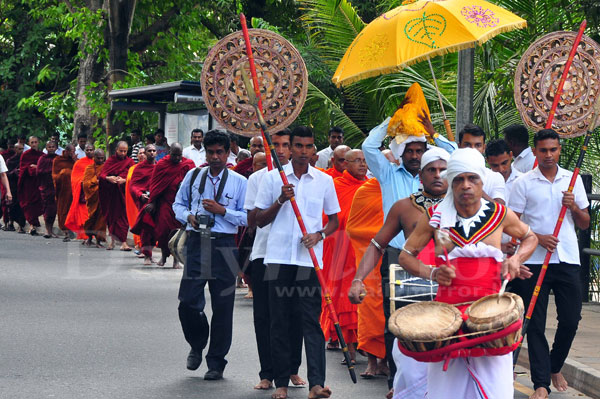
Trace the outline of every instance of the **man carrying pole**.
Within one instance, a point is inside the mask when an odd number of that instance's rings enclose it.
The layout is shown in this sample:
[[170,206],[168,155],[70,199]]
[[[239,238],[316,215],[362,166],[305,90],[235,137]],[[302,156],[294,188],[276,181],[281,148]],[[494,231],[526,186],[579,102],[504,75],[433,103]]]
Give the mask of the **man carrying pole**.
[[[532,398],[537,399],[547,398],[550,391],[550,381],[559,392],[565,391],[568,385],[560,371],[567,357],[581,317],[582,297],[580,278],[580,261],[575,227],[587,229],[591,220],[588,211],[589,204],[581,178],[577,176],[572,193],[568,191],[572,173],[558,166],[561,149],[558,133],[551,129],[542,129],[534,135],[534,152],[538,163],[537,167],[516,180],[513,186],[509,205],[531,228],[538,238],[539,244],[526,265],[534,275],[525,281],[515,281],[514,289],[521,295],[527,308],[532,297],[547,251],[552,253],[548,266],[546,275],[539,290],[538,302],[533,311],[527,332],[529,358],[531,366],[531,376],[535,391]],[[558,325],[551,352],[545,336],[546,315],[550,290],[554,291],[558,317]],[[562,205],[568,209],[558,236],[551,234],[554,226],[547,221],[558,219]]]
[[[319,322],[321,310],[321,294],[318,277],[308,250],[313,248],[318,262],[322,261],[322,239],[336,231],[338,224],[337,214],[340,210],[332,179],[309,165],[314,143],[312,131],[307,127],[301,126],[294,129],[291,136],[291,162],[283,167],[283,172],[288,180],[288,184],[283,185],[278,171],[268,172],[263,179],[263,187],[254,204],[258,210],[256,215],[257,225],[261,227],[271,224],[264,263],[268,265],[266,274],[269,280],[269,294],[271,309],[271,342],[276,390],[272,399],[286,399],[290,373],[290,350],[289,327],[292,317],[298,317],[293,309],[300,309],[302,320],[302,330],[306,349],[309,386],[309,398],[328,398],[332,392],[325,384],[325,341]],[[294,211],[290,202],[293,197],[301,211],[308,234],[304,234],[294,220]],[[326,226],[322,225],[322,213],[327,214],[329,221]]]

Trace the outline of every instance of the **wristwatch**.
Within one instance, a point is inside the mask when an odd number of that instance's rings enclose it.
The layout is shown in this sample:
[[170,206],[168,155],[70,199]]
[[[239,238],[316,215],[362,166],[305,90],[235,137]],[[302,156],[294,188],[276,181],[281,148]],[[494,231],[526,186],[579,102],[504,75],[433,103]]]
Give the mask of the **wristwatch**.
[[318,234],[319,232],[322,238],[322,240],[325,240],[326,236],[326,233],[325,235],[324,230],[323,232],[322,230],[318,232]]

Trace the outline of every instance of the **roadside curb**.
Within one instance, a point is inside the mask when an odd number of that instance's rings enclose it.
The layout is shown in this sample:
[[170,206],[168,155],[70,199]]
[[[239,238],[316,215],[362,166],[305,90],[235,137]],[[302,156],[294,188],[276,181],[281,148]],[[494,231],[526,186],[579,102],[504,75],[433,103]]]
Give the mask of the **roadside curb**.
[[[600,371],[574,360],[567,358],[567,359],[562,369],[562,372],[570,387],[574,388],[578,391],[595,399],[600,399]],[[527,346],[523,344],[518,361],[518,365],[525,367],[529,370],[530,367]]]

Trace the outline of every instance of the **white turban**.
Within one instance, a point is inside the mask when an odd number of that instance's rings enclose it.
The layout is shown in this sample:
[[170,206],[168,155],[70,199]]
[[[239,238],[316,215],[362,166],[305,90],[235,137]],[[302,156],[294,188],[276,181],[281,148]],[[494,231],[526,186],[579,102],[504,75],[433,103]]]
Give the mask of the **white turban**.
[[446,229],[452,227],[456,224],[456,220],[457,212],[454,203],[452,188],[452,183],[455,177],[463,173],[476,173],[485,185],[486,170],[484,158],[479,151],[471,148],[456,149],[450,156],[447,165],[447,170],[441,174],[448,182],[448,188],[447,193],[444,199],[438,206],[430,221],[430,225],[436,228]]
[[420,167],[422,171],[425,167],[425,166],[432,162],[439,160],[443,160],[448,162],[450,155],[447,151],[439,147],[434,146],[430,146],[428,150],[422,155]]
[[393,154],[396,159],[400,160],[404,152],[406,145],[410,143],[417,142],[421,142],[426,143],[426,139],[425,136],[409,136],[408,138],[399,144],[393,138],[390,142],[389,147]]

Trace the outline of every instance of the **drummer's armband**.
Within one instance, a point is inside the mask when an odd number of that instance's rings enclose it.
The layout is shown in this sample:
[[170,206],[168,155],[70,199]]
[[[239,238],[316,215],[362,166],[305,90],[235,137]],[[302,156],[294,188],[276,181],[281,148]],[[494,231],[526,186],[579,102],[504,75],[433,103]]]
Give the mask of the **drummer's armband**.
[[379,252],[383,254],[385,253],[385,249],[373,238],[372,237],[371,242],[376,248]]
[[417,257],[418,253],[418,251],[414,251],[417,253],[414,253],[410,251],[404,246],[403,246],[401,250],[402,251],[406,253],[411,256],[416,257]]
[[522,241],[528,237],[530,235],[531,231],[530,225],[529,227],[528,225],[528,229],[527,232],[518,240]]

